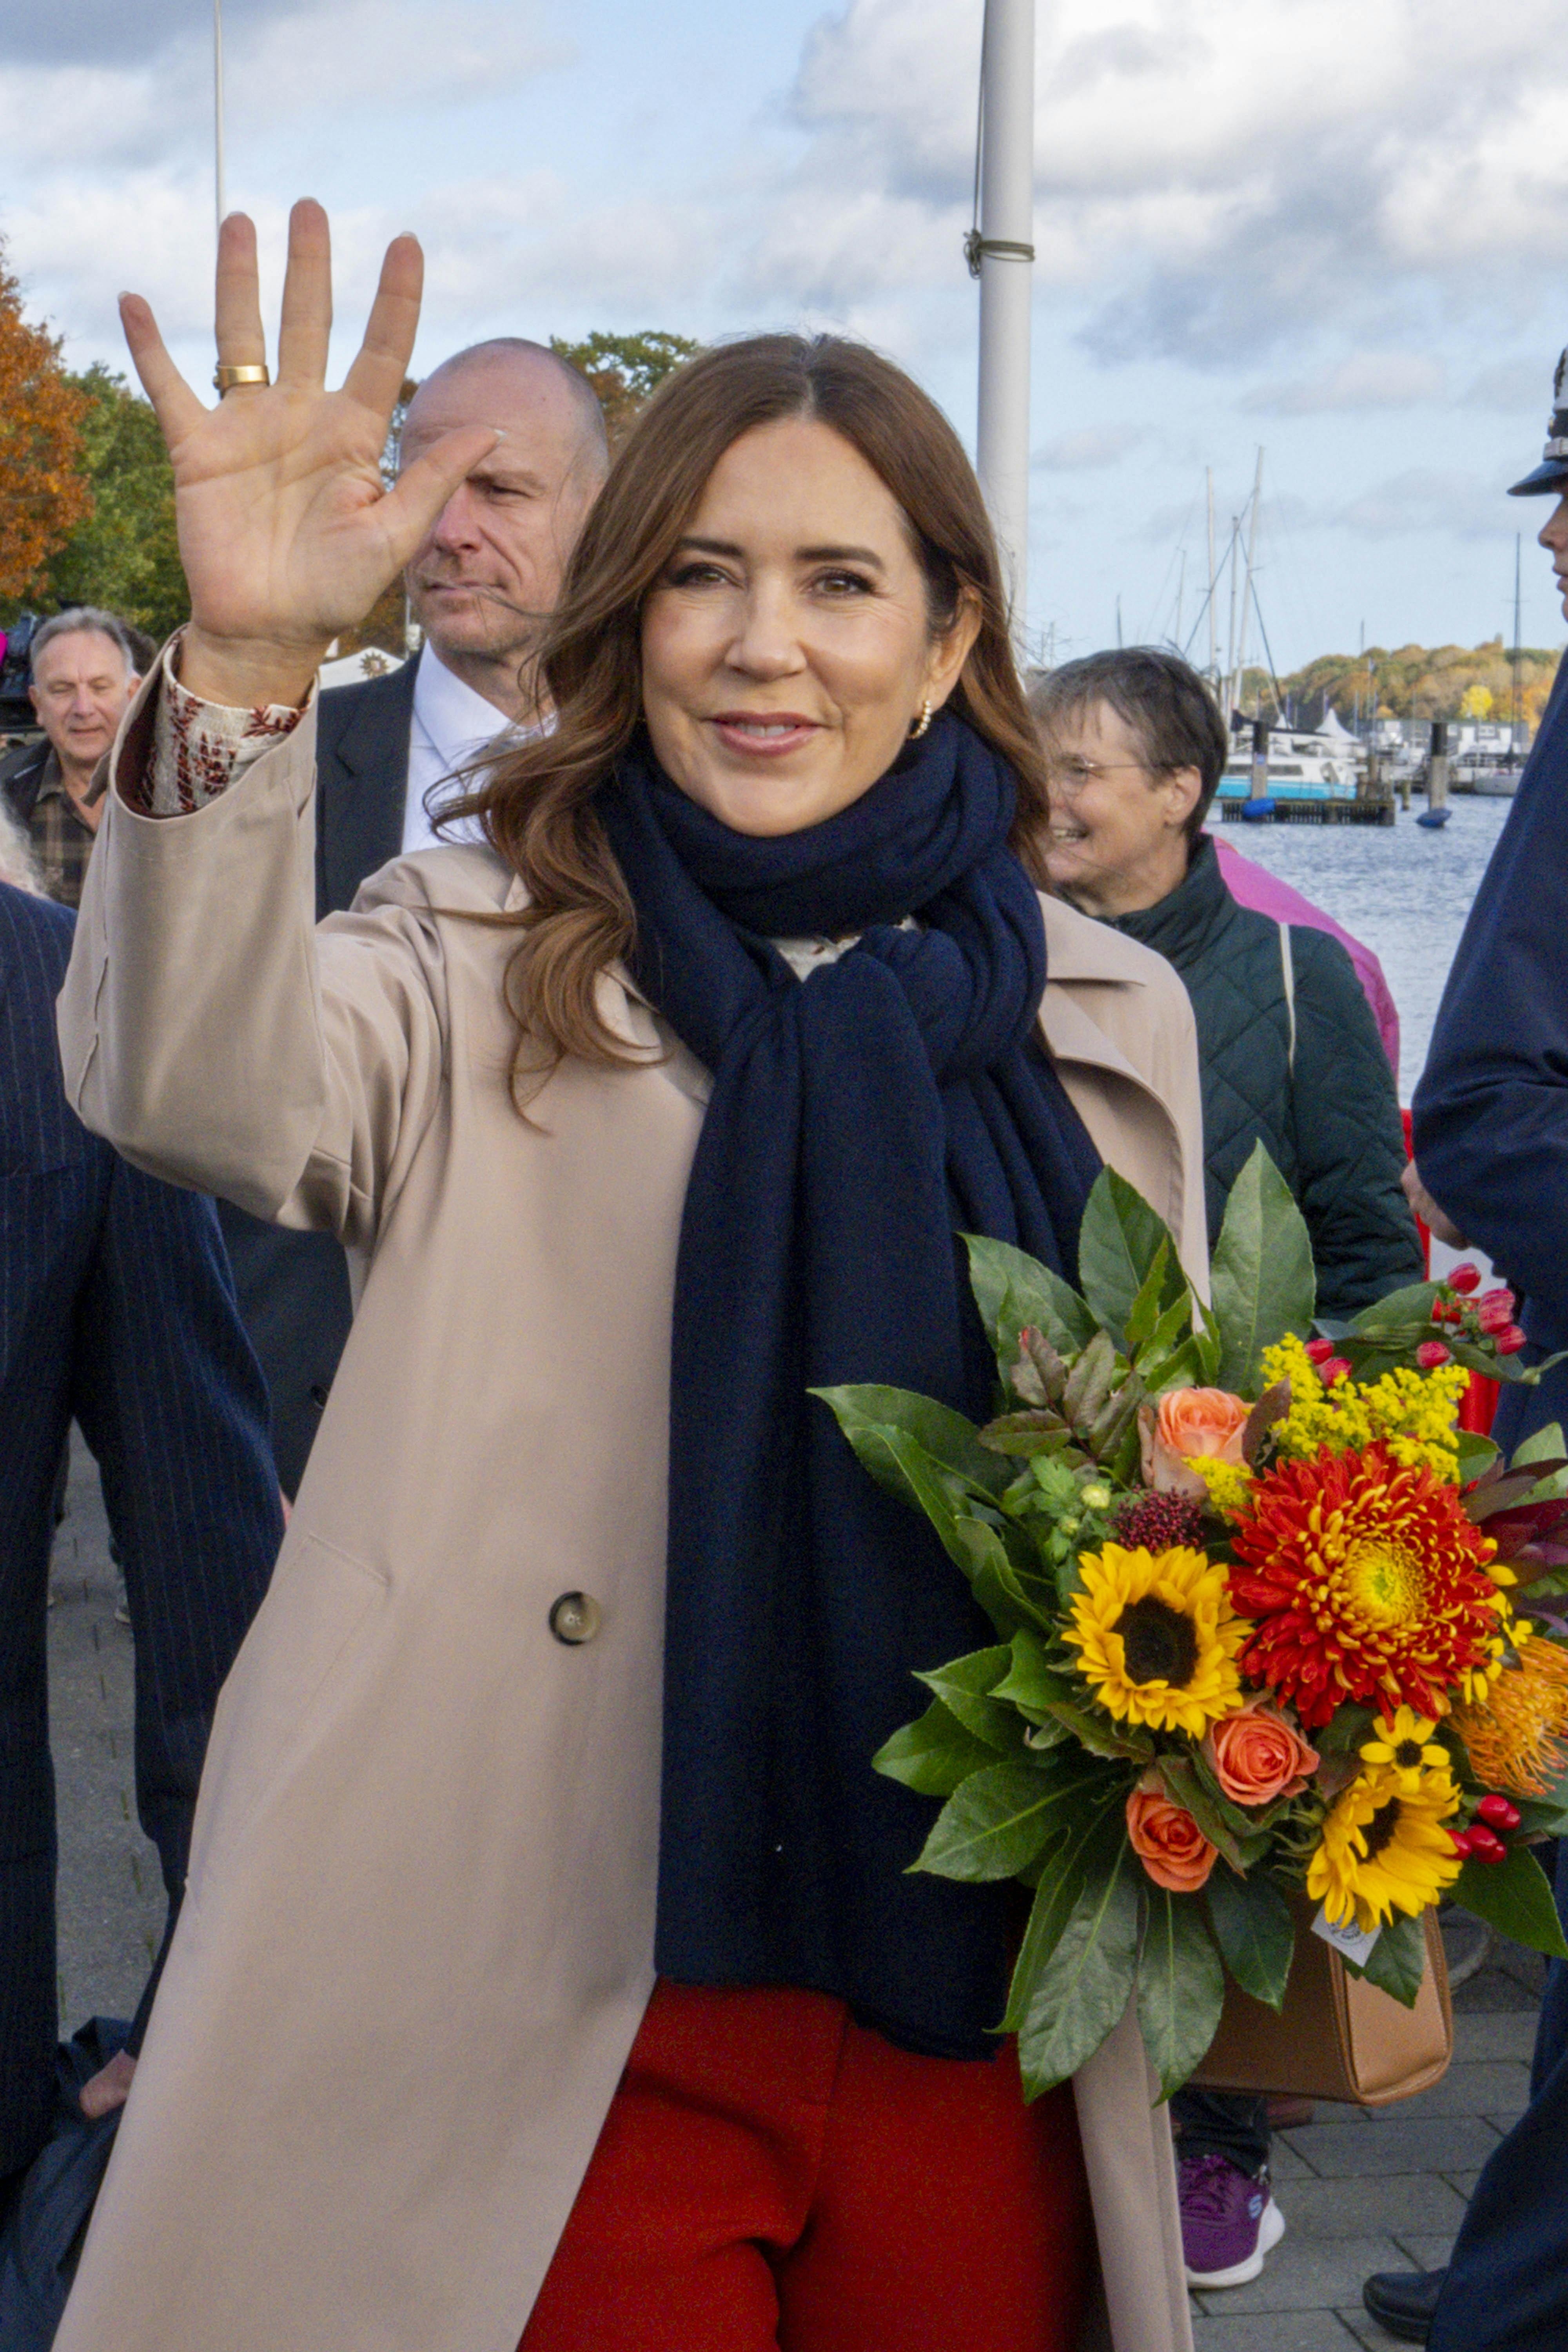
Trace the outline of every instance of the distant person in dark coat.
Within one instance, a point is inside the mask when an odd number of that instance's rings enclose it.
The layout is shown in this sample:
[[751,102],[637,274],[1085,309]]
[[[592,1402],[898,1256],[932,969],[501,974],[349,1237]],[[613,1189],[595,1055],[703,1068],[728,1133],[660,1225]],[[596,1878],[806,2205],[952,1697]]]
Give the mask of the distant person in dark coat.
[[[1568,664],[1563,664],[1450,970],[1425,1071],[1414,1097],[1415,1150],[1420,1182],[1446,1219],[1447,1234],[1480,1246],[1523,1299],[1518,1315],[1537,1356],[1568,1345]],[[1377,2274],[1365,2283],[1366,2307],[1400,2340],[1430,2343],[1436,2352],[1536,2352],[1568,2345],[1568,1966],[1551,1963],[1533,2056],[1531,2106],[1483,2168],[1447,2272]],[[1542,462],[1511,493],[1552,496],[1554,507],[1541,532],[1568,616],[1568,351],[1557,365],[1553,411]],[[1504,1387],[1492,1433],[1507,1452],[1546,1422],[1568,1423],[1568,1363],[1549,1370],[1536,1388]],[[1557,1910],[1568,1921],[1568,1839],[1559,1843]]]
[[[54,2102],[57,2033],[55,1795],[48,1738],[46,1614],[57,1474],[73,1415],[98,1461],[110,1528],[122,1560],[136,1652],[135,1767],[139,1819],[158,1849],[173,1921],[183,1891],[196,1788],[217,1692],[267,1586],[282,1527],[259,1373],[239,1319],[212,1203],[139,1173],[80,1125],[64,1100],[55,1034],[55,1003],[71,948],[72,914],[0,878],[0,2207],[47,2131]],[[0,820],[0,876],[28,882],[29,852],[7,818]],[[95,2113],[122,2099],[132,2062],[121,2057],[89,2086]],[[148,1985],[129,2046],[135,2053],[152,1995]]]
[[[563,570],[608,465],[603,411],[587,380],[542,344],[505,337],[461,351],[430,373],[409,404],[401,451],[410,460],[455,425],[495,424],[505,436],[455,491],[407,566],[405,587],[412,616],[425,633],[422,652],[385,676],[324,692],[319,715],[316,822],[317,919],[349,908],[364,878],[404,852],[430,846],[435,839],[427,804],[446,781],[500,735],[529,732],[546,723],[531,658],[542,624],[557,604]],[[223,1202],[218,1207],[247,1327],[268,1378],[279,1478],[290,1498],[297,1491],[353,1318],[348,1272],[341,1246],[326,1234],[282,1233]]]

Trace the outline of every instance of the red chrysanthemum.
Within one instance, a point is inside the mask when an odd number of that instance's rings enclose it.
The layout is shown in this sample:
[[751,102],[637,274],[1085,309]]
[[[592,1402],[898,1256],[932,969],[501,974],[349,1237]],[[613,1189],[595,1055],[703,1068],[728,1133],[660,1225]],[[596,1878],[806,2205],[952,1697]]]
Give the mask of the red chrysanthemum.
[[1444,1711],[1459,1675],[1482,1664],[1500,1632],[1499,1589],[1486,1570],[1496,1547],[1463,1513],[1456,1489],[1437,1482],[1429,1468],[1400,1465],[1381,1443],[1359,1452],[1279,1464],[1252,1485],[1247,1516],[1235,1523],[1231,1593],[1235,1607],[1258,1625],[1237,1661],[1247,1679],[1266,1684],[1294,1704],[1304,1726],[1321,1727],[1347,1699],[1391,1712],[1402,1704],[1430,1718]]

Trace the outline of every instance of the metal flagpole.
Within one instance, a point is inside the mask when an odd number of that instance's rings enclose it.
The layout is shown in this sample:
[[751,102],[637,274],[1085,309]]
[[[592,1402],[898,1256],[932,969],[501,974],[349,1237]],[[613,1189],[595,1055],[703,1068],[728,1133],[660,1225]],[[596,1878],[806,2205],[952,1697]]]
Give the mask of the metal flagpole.
[[214,0],[214,101],[216,219],[219,229],[226,215],[226,186],[224,126],[224,88],[222,26],[222,0]]
[[965,242],[969,267],[980,281],[977,469],[1000,544],[1016,631],[1023,626],[1026,589],[1030,416],[1030,343],[1033,244],[1035,0],[985,0],[983,37],[979,221]]

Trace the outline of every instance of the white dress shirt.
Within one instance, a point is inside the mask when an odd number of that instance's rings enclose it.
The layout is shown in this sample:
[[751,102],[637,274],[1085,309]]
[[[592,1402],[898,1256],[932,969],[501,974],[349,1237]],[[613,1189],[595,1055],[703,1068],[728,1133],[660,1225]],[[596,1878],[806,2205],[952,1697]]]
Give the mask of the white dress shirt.
[[471,819],[438,836],[434,831],[426,806],[427,794],[435,809],[467,787],[450,780],[488,746],[501,750],[527,740],[538,730],[513,726],[500,711],[444,665],[433,646],[426,641],[416,671],[402,848],[405,854],[460,841],[483,839],[477,820]]

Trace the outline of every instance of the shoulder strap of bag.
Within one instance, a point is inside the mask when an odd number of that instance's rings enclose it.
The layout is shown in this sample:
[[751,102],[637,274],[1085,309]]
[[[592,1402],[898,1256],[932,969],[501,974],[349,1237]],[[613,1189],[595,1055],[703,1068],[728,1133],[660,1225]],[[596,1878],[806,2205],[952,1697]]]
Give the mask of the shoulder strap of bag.
[[1293,1081],[1296,1057],[1297,1033],[1293,951],[1289,925],[1279,920],[1278,927],[1279,936],[1282,979],[1289,1028],[1289,1071]]

